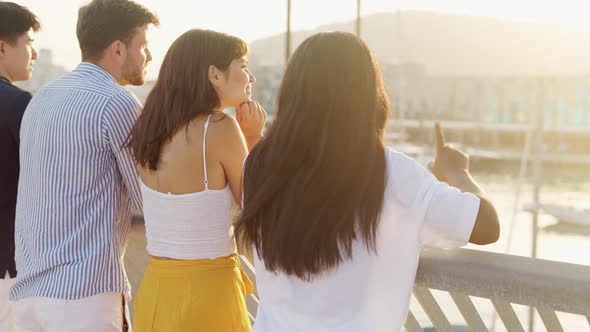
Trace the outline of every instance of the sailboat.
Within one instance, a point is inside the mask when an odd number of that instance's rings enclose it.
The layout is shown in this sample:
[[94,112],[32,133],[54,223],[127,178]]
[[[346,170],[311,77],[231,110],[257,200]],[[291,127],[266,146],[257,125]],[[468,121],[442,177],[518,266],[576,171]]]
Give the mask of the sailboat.
[[545,213],[553,216],[561,222],[586,226],[590,226],[590,211],[585,210],[581,210],[566,206],[554,204],[536,203],[532,203],[524,206],[524,210],[531,212],[537,212],[541,211]]

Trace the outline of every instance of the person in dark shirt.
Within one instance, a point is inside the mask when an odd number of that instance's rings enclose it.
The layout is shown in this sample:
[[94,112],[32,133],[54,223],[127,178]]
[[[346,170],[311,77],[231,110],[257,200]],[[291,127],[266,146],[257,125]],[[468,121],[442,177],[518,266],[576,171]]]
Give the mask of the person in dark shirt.
[[32,45],[32,33],[40,30],[40,24],[36,16],[26,8],[14,3],[0,1],[0,152],[2,156],[0,166],[0,331],[13,331],[12,310],[8,298],[10,287],[16,274],[14,255],[14,232],[15,212],[19,171],[19,133],[21,121],[25,110],[32,97],[30,93],[15,86],[13,82],[28,80],[31,76],[33,63],[38,56]]

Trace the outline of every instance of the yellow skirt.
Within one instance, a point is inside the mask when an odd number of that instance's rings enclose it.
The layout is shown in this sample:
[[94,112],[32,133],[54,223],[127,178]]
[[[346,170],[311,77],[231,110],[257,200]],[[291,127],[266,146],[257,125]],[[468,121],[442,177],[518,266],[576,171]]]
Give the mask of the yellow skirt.
[[245,302],[246,295],[252,294],[252,283],[241,269],[239,259],[236,255],[214,259],[184,260],[164,260],[151,258],[147,267],[142,281],[134,302],[134,317],[133,328],[135,332],[190,332],[194,331],[215,332],[250,332],[251,326]]

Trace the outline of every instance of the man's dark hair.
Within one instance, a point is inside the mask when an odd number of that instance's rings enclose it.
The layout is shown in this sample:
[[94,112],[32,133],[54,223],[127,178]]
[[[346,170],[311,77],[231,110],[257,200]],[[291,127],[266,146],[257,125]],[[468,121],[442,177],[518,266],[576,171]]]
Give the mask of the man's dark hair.
[[41,26],[36,16],[30,11],[27,8],[12,2],[8,2],[0,1],[0,39],[12,44],[16,43],[17,38],[30,30],[36,31],[40,30]]
[[81,50],[83,60],[98,60],[106,47],[115,41],[119,40],[127,44],[132,37],[136,29],[147,24],[152,24],[159,27],[159,20],[157,16],[141,5],[129,0],[93,0],[88,4],[80,8],[78,15],[77,30],[77,36]]

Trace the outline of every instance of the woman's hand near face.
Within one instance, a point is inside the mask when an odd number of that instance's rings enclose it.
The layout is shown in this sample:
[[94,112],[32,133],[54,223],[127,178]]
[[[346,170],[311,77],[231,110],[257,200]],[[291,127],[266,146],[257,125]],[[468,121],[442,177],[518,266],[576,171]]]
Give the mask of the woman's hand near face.
[[259,142],[263,135],[263,131],[267,115],[266,111],[255,101],[248,101],[236,107],[236,118],[248,146],[249,151]]

